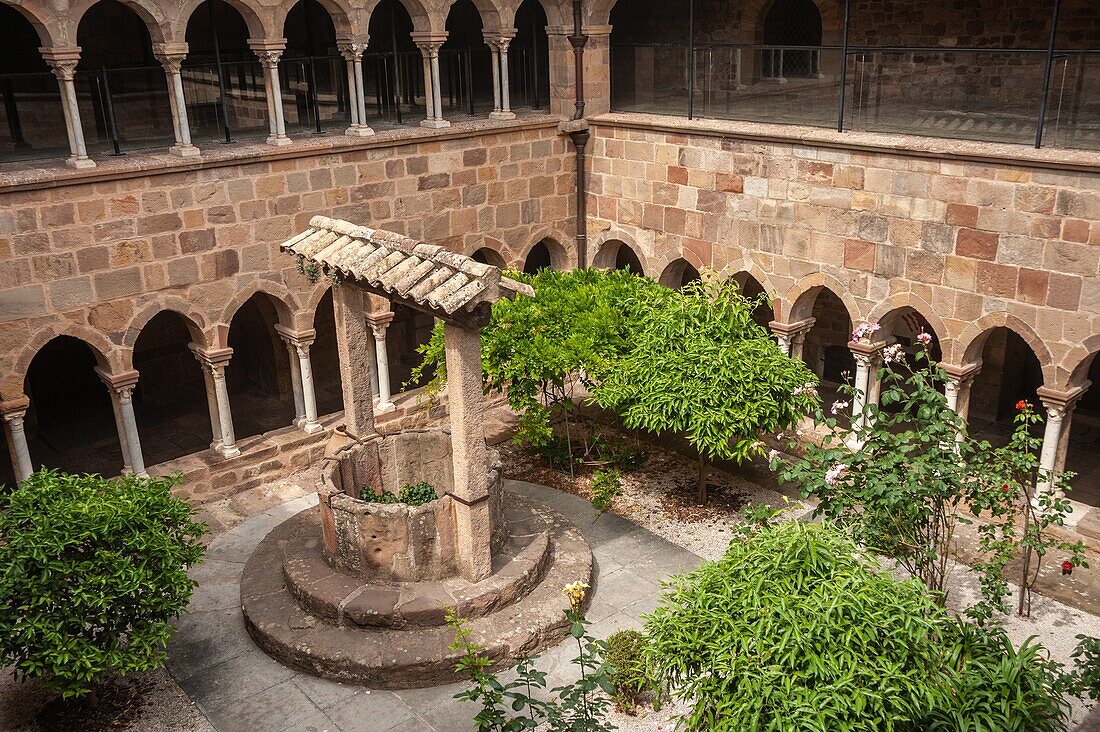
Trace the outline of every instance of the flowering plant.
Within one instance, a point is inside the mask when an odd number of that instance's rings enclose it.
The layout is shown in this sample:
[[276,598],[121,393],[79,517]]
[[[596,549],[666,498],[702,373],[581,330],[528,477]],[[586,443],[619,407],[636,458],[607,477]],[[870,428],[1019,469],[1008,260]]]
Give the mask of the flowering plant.
[[867,339],[875,333],[880,330],[881,326],[877,323],[864,323],[855,328],[851,336],[852,343]]

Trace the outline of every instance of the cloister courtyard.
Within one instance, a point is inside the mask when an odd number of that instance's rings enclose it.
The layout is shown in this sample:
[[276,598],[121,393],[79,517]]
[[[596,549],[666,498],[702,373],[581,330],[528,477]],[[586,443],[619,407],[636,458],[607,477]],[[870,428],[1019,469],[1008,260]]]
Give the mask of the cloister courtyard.
[[560,730],[1047,732],[1100,729],[1100,338],[1100,27],[1089,0],[686,0],[0,0],[0,425],[0,729],[285,731]]

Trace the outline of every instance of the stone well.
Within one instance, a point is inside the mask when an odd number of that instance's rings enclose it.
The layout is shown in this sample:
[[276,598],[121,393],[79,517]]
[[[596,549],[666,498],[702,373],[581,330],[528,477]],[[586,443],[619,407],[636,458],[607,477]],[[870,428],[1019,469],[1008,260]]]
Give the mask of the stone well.
[[[326,561],[336,569],[366,580],[404,582],[441,579],[458,574],[454,497],[449,495],[453,487],[453,465],[450,433],[446,430],[414,430],[383,436],[348,445],[328,459],[322,471],[318,491],[322,523],[323,551]],[[489,450],[486,471],[490,511],[491,551],[496,554],[508,538],[503,511],[502,477],[498,452]],[[438,499],[417,507],[360,500],[359,495],[364,488],[397,493],[403,485],[424,481],[435,487]]]

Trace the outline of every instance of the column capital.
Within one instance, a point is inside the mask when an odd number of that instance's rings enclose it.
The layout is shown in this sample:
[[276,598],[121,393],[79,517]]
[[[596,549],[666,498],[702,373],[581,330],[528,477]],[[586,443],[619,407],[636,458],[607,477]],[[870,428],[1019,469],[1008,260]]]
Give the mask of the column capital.
[[0,402],[0,415],[9,420],[18,417],[24,416],[30,405],[30,399],[25,395],[16,398]]
[[258,58],[262,66],[266,68],[277,68],[281,56],[286,47],[286,38],[273,38],[271,39],[248,39],[247,43],[250,48]]
[[857,360],[865,359],[868,364],[879,356],[885,342],[870,342],[863,340],[858,341],[852,341],[848,343],[849,349]]
[[391,311],[383,311],[379,312],[367,313],[365,316],[366,320],[373,326],[388,326],[393,320],[395,316],[395,313]]
[[438,54],[439,49],[446,41],[449,33],[445,31],[443,32],[414,32],[410,34],[413,41],[423,54],[429,56]]
[[1064,391],[1043,386],[1036,390],[1037,396],[1051,417],[1061,418],[1067,413],[1073,410],[1077,402],[1084,394],[1091,385],[1091,381],[1084,384]]
[[316,339],[316,331],[312,329],[297,331],[280,324],[275,324],[275,330],[283,341],[290,347],[298,349],[308,349]]
[[812,328],[816,321],[813,317],[788,323],[773,320],[767,324],[773,334],[786,336],[792,339],[797,336],[802,336]]
[[38,49],[46,63],[50,66],[55,76],[61,81],[72,81],[82,50],[78,45],[70,47],[42,47]]
[[118,373],[113,373],[102,367],[97,366],[93,369],[99,377],[101,381],[111,389],[120,394],[125,390],[132,390],[138,382],[140,374],[135,370],[131,370]]
[[514,28],[511,29],[482,30],[483,39],[487,45],[495,48],[499,51],[506,51],[511,41],[516,36],[516,31]]
[[178,43],[153,43],[153,53],[158,62],[170,73],[179,73],[181,64],[186,58],[188,54],[188,44],[182,42]]
[[941,363],[937,365],[947,373],[949,380],[961,384],[974,379],[981,371],[982,362],[980,360],[972,363],[961,365],[957,365]]
[[345,61],[356,61],[360,59],[368,46],[368,42],[365,38],[362,40],[337,40],[337,47],[338,51]]
[[233,355],[233,349],[228,347],[217,349],[207,349],[192,342],[187,345],[201,365],[212,370],[223,368],[231,359]]

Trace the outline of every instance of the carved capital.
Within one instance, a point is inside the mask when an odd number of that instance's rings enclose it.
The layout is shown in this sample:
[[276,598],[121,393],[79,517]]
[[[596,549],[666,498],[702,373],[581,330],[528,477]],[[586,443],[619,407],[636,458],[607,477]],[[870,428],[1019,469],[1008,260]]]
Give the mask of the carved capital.
[[233,349],[229,348],[219,349],[206,349],[192,342],[187,345],[192,352],[202,368],[216,378],[224,378],[224,368],[233,356]]
[[153,55],[169,74],[179,74],[181,63],[185,60],[188,54],[188,44],[184,43],[155,43],[153,46]]
[[367,43],[360,43],[348,41],[342,41],[337,44],[338,51],[345,60],[349,62],[355,62],[360,60],[367,47]]
[[113,392],[120,397],[123,403],[129,403],[132,395],[133,390],[137,383],[139,378],[139,373],[135,370],[128,371],[117,374],[112,373],[101,367],[96,366],[94,370],[104,384]]

